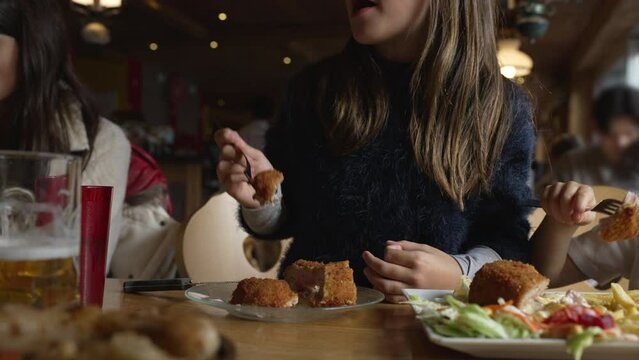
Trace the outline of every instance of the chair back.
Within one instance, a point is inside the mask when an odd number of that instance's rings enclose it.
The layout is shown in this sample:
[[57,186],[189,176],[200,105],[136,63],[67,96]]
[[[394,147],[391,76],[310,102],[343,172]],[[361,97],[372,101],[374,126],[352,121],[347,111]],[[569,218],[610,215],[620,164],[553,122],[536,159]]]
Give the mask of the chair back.
[[[276,278],[280,262],[285,249],[278,241],[260,241],[249,236],[241,227],[238,220],[238,202],[225,192],[213,196],[205,205],[192,216],[185,229],[182,248],[185,268],[188,276],[195,282],[238,281],[249,277]],[[257,269],[266,267],[270,268],[266,272]],[[263,259],[267,255],[276,260]]]

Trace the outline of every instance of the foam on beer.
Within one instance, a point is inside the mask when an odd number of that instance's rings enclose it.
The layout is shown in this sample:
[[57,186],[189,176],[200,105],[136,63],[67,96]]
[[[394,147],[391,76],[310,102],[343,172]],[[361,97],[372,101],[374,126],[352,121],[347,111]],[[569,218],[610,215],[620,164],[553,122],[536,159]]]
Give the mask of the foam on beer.
[[79,255],[79,244],[78,240],[54,238],[11,238],[0,236],[0,260],[18,261],[41,260],[57,259],[74,257]]
[[[64,210],[59,206],[43,203],[26,203],[10,199],[0,203],[0,260],[17,261],[44,260],[70,258],[79,255],[79,238],[78,213],[65,216]],[[42,226],[38,226],[37,219],[44,215],[51,221]]]

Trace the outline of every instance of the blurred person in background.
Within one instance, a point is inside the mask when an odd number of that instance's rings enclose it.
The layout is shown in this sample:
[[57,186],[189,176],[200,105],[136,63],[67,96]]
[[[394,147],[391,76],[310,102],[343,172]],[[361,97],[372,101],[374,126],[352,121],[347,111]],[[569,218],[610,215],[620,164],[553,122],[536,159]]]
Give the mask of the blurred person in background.
[[[156,211],[125,211],[125,193],[130,199],[155,185],[166,182],[153,162],[138,152],[131,168],[131,145],[120,127],[99,115],[88,93],[80,83],[72,68],[63,9],[59,0],[0,0],[0,149],[76,154],[83,158],[82,185],[112,186],[113,190],[107,260],[107,271],[116,277],[152,277],[159,273],[163,276],[175,276],[176,264],[166,264],[166,259],[173,260],[169,241],[163,240],[169,227],[173,238],[178,230],[175,222]],[[155,256],[158,252],[169,254],[165,257]],[[130,241],[123,244],[121,234]],[[156,259],[155,264],[146,260]]]
[[632,150],[639,139],[639,91],[628,87],[616,87],[604,91],[597,98],[594,105],[594,115],[597,127],[598,142],[594,145],[565,154],[554,169],[556,179],[562,182],[573,181],[588,185],[607,185],[634,191],[639,190],[639,184],[636,179],[635,167],[626,165],[628,161],[637,162],[639,158],[635,157]]
[[[169,195],[168,180],[154,158],[135,143],[131,143],[131,160],[129,168],[121,231],[111,265],[112,276],[123,278],[150,279],[172,278],[178,275],[178,263],[182,261],[179,256],[182,243],[180,223],[172,218],[172,203]],[[135,254],[135,261],[132,261],[131,254]]]
[[[137,279],[166,278],[175,277],[177,272],[177,246],[181,246],[180,225],[172,216],[172,203],[170,197],[168,180],[154,157],[145,150],[151,144],[148,124],[141,113],[136,111],[117,111],[112,114],[112,120],[122,128],[130,142],[131,150],[131,159],[128,172],[126,191],[123,209],[123,219],[117,248],[115,251],[111,265],[112,275],[119,277],[132,277]],[[137,254],[137,261],[132,263],[126,254]]]
[[266,141],[265,139],[266,133],[270,127],[274,119],[274,112],[275,106],[273,101],[269,98],[265,96],[258,96],[251,100],[251,114],[252,118],[250,122],[242,127],[238,132],[247,144],[259,150],[264,150]]
[[74,73],[70,59],[70,53],[61,2],[56,0],[0,0],[0,149],[22,150],[74,154],[84,158],[82,184],[113,186],[113,191],[107,261],[107,270],[118,243],[131,151],[128,140],[120,128],[105,118],[100,117],[90,97]]

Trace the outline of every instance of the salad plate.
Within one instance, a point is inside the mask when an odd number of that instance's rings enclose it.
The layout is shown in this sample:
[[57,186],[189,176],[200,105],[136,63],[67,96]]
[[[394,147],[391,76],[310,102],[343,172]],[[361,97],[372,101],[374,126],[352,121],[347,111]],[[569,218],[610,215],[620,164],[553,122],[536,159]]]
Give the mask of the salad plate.
[[[562,339],[501,339],[454,337],[448,337],[440,335],[430,326],[422,321],[427,336],[432,343],[481,358],[554,359],[573,359],[572,355],[567,352],[566,342]],[[593,344],[584,350],[582,360],[617,359],[622,360],[639,359],[639,342],[629,341],[606,341]],[[450,290],[403,289],[404,295],[409,299],[436,301],[454,293]],[[418,316],[422,311],[422,307],[417,304],[410,304]]]

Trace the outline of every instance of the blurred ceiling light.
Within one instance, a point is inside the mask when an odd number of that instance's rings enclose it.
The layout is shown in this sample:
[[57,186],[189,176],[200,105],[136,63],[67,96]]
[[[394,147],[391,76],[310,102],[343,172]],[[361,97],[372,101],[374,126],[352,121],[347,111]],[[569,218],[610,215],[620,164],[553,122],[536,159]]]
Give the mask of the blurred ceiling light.
[[520,39],[512,38],[510,39],[502,39],[498,41],[498,49],[497,56],[500,67],[500,71],[502,75],[510,79],[519,78],[529,75],[533,67],[533,60],[529,55],[519,50],[521,44]]
[[78,5],[92,8],[97,9],[106,8],[110,9],[119,8],[122,6],[122,0],[72,0],[72,2]]
[[122,0],[101,0],[99,1],[98,1],[101,7],[108,8],[117,8],[122,6]]
[[148,46],[151,51],[157,51],[159,48],[158,44],[154,42],[153,42],[148,45],[150,46]]
[[507,65],[509,66],[501,66],[500,71],[503,76],[507,78],[512,79],[516,77],[517,71],[515,67],[513,66]]
[[92,44],[105,45],[111,41],[110,31],[104,24],[103,19],[118,14],[122,5],[122,0],[72,0],[73,9],[87,18],[82,22],[86,22],[81,31],[81,36],[85,42]]
[[210,48],[215,49],[217,49],[219,47],[219,43],[216,41],[211,41],[210,44]]
[[109,29],[103,24],[97,21],[93,21],[86,24],[81,31],[81,35],[84,41],[91,44],[104,45],[108,44],[110,42],[111,38]]
[[227,20],[227,14],[222,12],[218,14],[218,18],[220,21],[224,21]]
[[282,59],[282,62],[287,65],[288,65],[292,63],[292,59],[291,58],[287,56]]
[[217,104],[220,108],[221,107],[225,106],[226,103],[224,99],[221,98],[217,100]]
[[155,10],[159,10],[161,6],[158,2],[159,1],[153,0],[146,0],[145,3],[151,8]]

